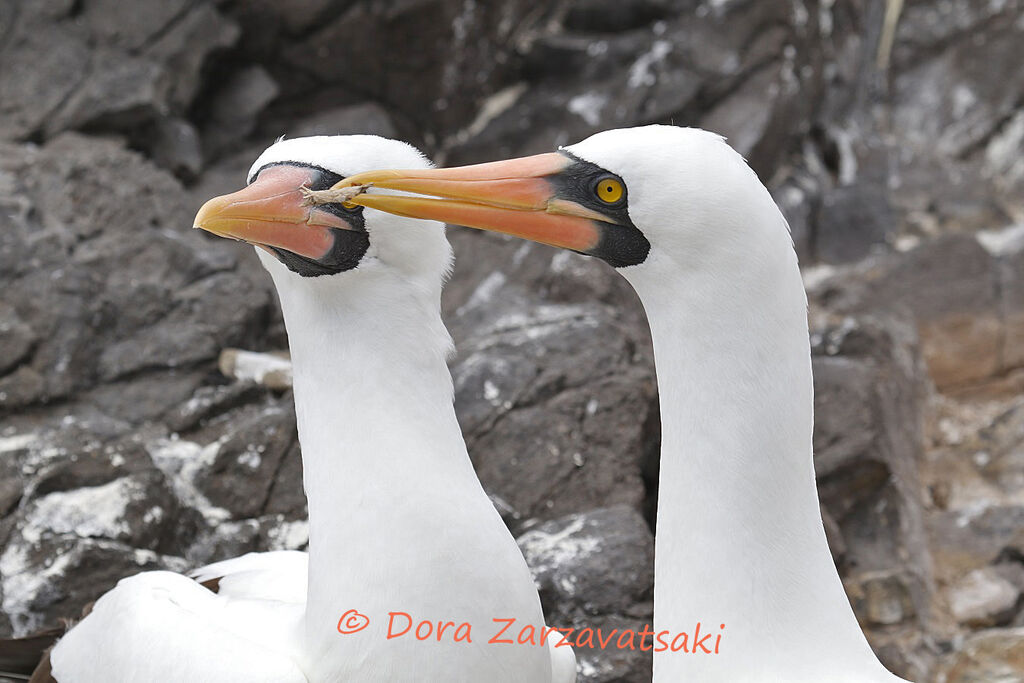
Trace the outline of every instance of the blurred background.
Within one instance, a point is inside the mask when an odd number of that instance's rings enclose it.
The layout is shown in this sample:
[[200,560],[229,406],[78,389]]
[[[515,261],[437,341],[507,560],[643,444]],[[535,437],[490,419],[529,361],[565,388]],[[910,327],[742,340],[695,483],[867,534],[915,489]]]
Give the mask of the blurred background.
[[[278,136],[368,132],[410,140],[439,163],[466,163],[551,150],[602,129],[654,122],[699,126],[725,134],[766,182],[789,219],[809,290],[816,389],[815,465],[830,544],[856,613],[885,664],[918,681],[1024,681],[1024,156],[1024,9],[1020,0],[502,0],[0,0],[0,635],[24,634],[72,615],[126,574],[161,566],[178,570],[256,549],[303,548],[308,536],[288,372],[253,373],[278,363],[287,343],[271,284],[249,248],[193,232],[192,217],[205,198],[241,187],[249,163]],[[639,302],[623,280],[600,261],[453,227],[457,266],[445,294],[445,315],[460,351],[452,362],[458,412],[477,470],[536,572],[550,623],[635,628],[651,618],[659,420],[650,338]],[[580,650],[581,682],[650,681],[650,661],[642,652]]]

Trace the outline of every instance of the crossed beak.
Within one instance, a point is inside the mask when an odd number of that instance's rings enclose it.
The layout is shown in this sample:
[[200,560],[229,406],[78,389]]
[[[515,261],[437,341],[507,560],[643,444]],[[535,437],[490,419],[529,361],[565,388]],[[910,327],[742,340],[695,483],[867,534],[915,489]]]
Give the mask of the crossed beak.
[[204,204],[195,218],[194,227],[225,237],[245,241],[258,246],[279,248],[315,260],[321,259],[331,251],[335,240],[332,229],[353,230],[352,226],[343,219],[317,206],[309,205],[301,191],[314,180],[312,169],[300,166],[281,165],[264,168],[255,181],[243,189],[231,194],[213,198]]
[[351,176],[335,185],[334,189],[359,185],[371,185],[375,188],[395,190],[427,196],[390,195],[377,192],[362,193],[351,199],[352,203],[408,217],[433,220],[507,234],[587,254],[601,242],[602,228],[616,220],[569,200],[559,198],[557,180],[575,161],[560,153],[547,153],[534,156],[455,168],[371,171]]

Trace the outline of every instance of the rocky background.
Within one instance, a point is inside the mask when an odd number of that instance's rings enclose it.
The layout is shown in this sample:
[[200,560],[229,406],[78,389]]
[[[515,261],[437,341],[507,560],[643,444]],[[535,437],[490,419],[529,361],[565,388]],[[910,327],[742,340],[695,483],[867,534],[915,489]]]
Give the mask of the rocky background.
[[[304,547],[307,531],[288,371],[262,372],[280,359],[231,351],[275,352],[286,347],[275,295],[250,250],[190,230],[193,213],[208,196],[237,188],[255,155],[280,135],[370,132],[411,140],[440,163],[462,163],[549,150],[605,128],[661,121],[700,126],[726,134],[769,185],[790,221],[810,292],[817,396],[816,467],[829,538],[855,610],[881,658],[892,670],[917,681],[1024,680],[1024,305],[1024,3],[1020,0],[502,0],[135,0],[0,0],[0,635],[24,634],[71,615],[126,574],[157,567],[181,569],[255,549]],[[450,230],[458,260],[444,308],[460,352],[452,363],[459,415],[479,473],[535,570],[550,622],[637,627],[651,618],[653,540],[659,430],[652,352],[641,306],[627,285],[603,264],[580,256],[462,229]],[[649,681],[650,660],[637,652],[577,651],[581,682]]]

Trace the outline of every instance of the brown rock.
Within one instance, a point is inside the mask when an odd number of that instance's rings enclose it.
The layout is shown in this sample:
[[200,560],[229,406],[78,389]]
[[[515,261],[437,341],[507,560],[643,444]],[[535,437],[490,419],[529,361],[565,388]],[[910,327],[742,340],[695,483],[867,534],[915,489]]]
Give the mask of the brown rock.
[[898,573],[879,572],[861,575],[847,580],[845,585],[857,615],[870,626],[878,627],[898,625],[916,616],[906,577],[902,576]]
[[959,651],[949,656],[942,667],[939,680],[949,683],[985,683],[1018,681],[1024,678],[1024,627],[1010,629],[993,629],[980,632],[969,637]]
[[1020,589],[992,568],[985,568],[972,571],[947,589],[947,596],[953,615],[959,622],[978,627],[1005,624],[1014,614],[1021,594]]
[[1002,336],[1005,330],[1005,319],[998,286],[999,273],[998,262],[972,235],[948,235],[903,254],[891,255],[863,268],[864,285],[854,278],[838,303],[843,311],[885,310],[902,317],[910,316],[917,322],[923,356],[927,362],[930,376],[941,390],[988,379],[1004,369]]

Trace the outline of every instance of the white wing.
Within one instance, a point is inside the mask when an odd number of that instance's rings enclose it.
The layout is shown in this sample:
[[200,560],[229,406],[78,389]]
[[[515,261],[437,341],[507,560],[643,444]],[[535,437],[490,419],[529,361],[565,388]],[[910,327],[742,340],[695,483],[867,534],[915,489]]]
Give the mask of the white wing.
[[197,582],[217,582],[217,593],[231,597],[274,600],[283,602],[305,604],[307,585],[308,553],[298,551],[273,551],[260,553],[252,553],[201,567],[190,572],[190,576]]
[[551,679],[552,683],[575,683],[577,679],[577,665],[574,651],[568,643],[562,644],[565,640],[565,635],[553,631],[549,636],[547,642],[551,658],[552,672]]
[[54,678],[61,683],[110,683],[142,681],[160,681],[166,683],[309,683],[296,661],[304,607],[301,603],[262,599],[249,599],[216,594],[186,576],[160,571],[143,573],[123,580],[96,602],[92,612],[61,639],[50,654]]

